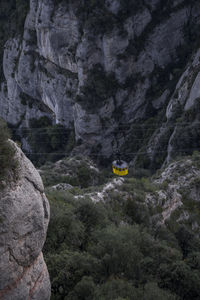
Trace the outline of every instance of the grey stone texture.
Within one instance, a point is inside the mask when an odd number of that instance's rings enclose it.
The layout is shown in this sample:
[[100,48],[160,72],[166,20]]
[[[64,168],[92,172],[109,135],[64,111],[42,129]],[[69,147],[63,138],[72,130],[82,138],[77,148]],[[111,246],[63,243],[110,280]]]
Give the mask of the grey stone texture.
[[[30,10],[27,16],[22,39],[16,37],[7,41],[4,54],[4,70],[6,82],[2,83],[0,94],[0,115],[7,121],[19,126],[28,126],[30,118],[38,118],[44,115],[48,116],[56,123],[61,123],[69,129],[74,127],[76,140],[82,140],[82,150],[88,152],[98,145],[101,153],[109,158],[116,146],[116,141],[114,134],[118,125],[116,119],[128,125],[139,120],[144,120],[148,118],[148,108],[151,103],[155,110],[159,110],[170,101],[167,111],[167,117],[170,113],[170,104],[175,101],[169,98],[169,90],[162,90],[162,96],[149,98],[148,91],[156,81],[156,69],[165,71],[169,65],[176,62],[178,58],[177,48],[186,47],[185,32],[186,26],[199,24],[200,6],[197,0],[191,5],[181,0],[174,1],[170,9],[166,7],[162,12],[161,1],[157,0],[145,1],[142,9],[134,10],[130,16],[121,21],[120,25],[114,22],[110,31],[96,33],[97,27],[87,25],[91,20],[84,19],[84,8],[78,13],[81,1],[61,1],[57,4],[51,0],[30,0]],[[87,104],[87,99],[90,95],[87,89],[84,95],[84,101],[77,103],[77,96],[83,95],[83,88],[88,85],[88,80],[91,72],[97,65],[101,65],[105,76],[113,75],[117,83],[112,92],[99,101],[94,94],[92,103]],[[108,11],[113,17],[120,13],[120,0],[106,0],[106,6]],[[192,104],[198,93],[198,76],[185,107],[187,110]],[[170,74],[166,82],[172,79],[174,75]],[[23,98],[24,94],[29,100],[24,103]],[[118,142],[123,144],[125,139]],[[129,131],[124,133],[128,135]]]
[[17,170],[0,192],[0,254],[1,258],[0,263],[0,299],[5,300],[20,300],[29,299],[46,300],[50,299],[50,282],[47,268],[41,251],[45,241],[50,214],[48,201],[44,193],[44,187],[40,176],[32,164],[15,144],[11,142],[16,151],[14,159],[18,162]]

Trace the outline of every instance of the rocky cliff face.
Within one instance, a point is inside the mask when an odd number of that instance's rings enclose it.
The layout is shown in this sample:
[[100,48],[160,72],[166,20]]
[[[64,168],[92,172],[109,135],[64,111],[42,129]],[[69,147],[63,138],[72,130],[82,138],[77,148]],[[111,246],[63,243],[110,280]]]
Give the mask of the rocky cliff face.
[[[113,0],[101,1],[88,1],[30,0],[30,10],[26,19],[23,36],[10,39],[6,42],[3,63],[6,81],[2,83],[0,95],[0,111],[3,118],[19,127],[27,126],[31,117],[38,118],[43,115],[47,115],[55,122],[63,124],[70,129],[74,128],[76,141],[79,141],[79,149],[90,152],[98,152],[109,158],[118,145],[122,150],[128,146],[128,152],[135,153],[143,147],[148,154],[148,159],[154,162],[159,150],[164,148],[164,154],[160,155],[158,165],[163,162],[168,152],[168,161],[171,155],[171,141],[175,135],[171,121],[174,109],[179,103],[185,107],[178,115],[184,115],[194,104],[195,100],[198,96],[198,58],[194,59],[195,63],[189,63],[187,71],[182,74],[194,49],[198,49],[197,38],[199,25],[200,5],[198,1],[169,1],[155,0],[142,2]],[[162,126],[163,117],[170,122]],[[176,84],[180,77],[180,81],[175,91]],[[184,77],[184,85],[180,84]]]
[[199,165],[199,154],[194,153],[192,157],[187,157],[183,160],[175,161],[171,163],[156,176],[152,182],[160,188],[154,193],[147,193],[145,202],[149,206],[160,207],[160,210],[157,215],[154,215],[153,219],[158,221],[161,225],[165,224],[170,227],[171,226],[177,226],[177,224],[184,224],[190,228],[194,232],[199,236],[199,191],[199,178],[200,174]]
[[155,131],[150,140],[147,147],[147,152],[154,161],[157,154],[162,148],[165,157],[167,152],[166,162],[169,162],[176,154],[182,155],[199,148],[199,110],[200,106],[199,99],[199,88],[200,80],[199,76],[200,64],[200,51],[198,50],[192,58],[179,80],[170,99],[166,109],[166,121]]
[[0,264],[0,299],[30,299],[45,300],[50,299],[50,283],[47,268],[41,251],[45,240],[47,228],[49,220],[49,204],[44,192],[42,181],[38,173],[32,164],[25,156],[20,149],[13,144],[16,149],[15,158],[18,162],[16,174],[7,183],[3,184],[5,188],[1,187],[0,196],[1,201],[0,208],[0,253],[1,257]]

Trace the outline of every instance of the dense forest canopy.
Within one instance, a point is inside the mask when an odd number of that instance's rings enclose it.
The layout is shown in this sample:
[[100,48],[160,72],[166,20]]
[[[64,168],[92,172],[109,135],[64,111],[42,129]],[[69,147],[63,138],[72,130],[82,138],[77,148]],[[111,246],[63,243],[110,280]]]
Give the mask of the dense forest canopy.
[[[106,202],[93,202],[89,196],[84,196],[84,191],[78,190],[81,196],[77,198],[77,188],[65,192],[49,190],[47,194],[51,207],[51,218],[44,252],[52,284],[52,299],[71,299],[75,300],[84,299],[97,299],[120,300],[155,299],[159,300],[176,299],[199,299],[200,291],[200,244],[198,230],[194,233],[189,225],[191,221],[184,221],[177,223],[177,217],[181,211],[185,209],[178,208],[172,217],[163,224],[159,224],[158,213],[162,211],[162,207],[147,207],[145,203],[145,191],[153,193],[162,187],[155,186],[146,178],[139,179],[127,178],[122,186],[109,193]],[[199,205],[196,201],[193,207],[191,200],[185,196],[185,200],[190,209],[191,219],[199,220]],[[195,164],[199,159],[199,154],[194,156]],[[168,182],[164,182],[162,188],[166,188]],[[128,192],[128,196],[121,191]],[[93,190],[99,188],[93,186]]]

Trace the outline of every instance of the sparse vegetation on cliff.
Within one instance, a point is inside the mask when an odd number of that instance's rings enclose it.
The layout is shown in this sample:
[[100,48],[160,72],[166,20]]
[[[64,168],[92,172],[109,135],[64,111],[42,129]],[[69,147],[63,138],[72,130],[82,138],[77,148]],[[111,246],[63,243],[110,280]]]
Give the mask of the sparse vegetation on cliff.
[[103,105],[108,98],[113,96],[117,89],[118,85],[118,83],[115,77],[114,73],[106,74],[106,73],[103,69],[103,68],[100,64],[96,64],[90,71],[88,75],[87,84],[82,87],[81,91],[81,95],[77,95],[76,101],[79,103],[88,110],[91,111],[95,111]]
[[[63,125],[59,124],[52,124],[52,121],[48,117],[44,116],[39,119],[31,119],[29,125],[31,129],[23,129],[22,135],[26,137],[28,141],[31,146],[33,154],[30,153],[29,156],[33,162],[37,165],[43,164],[47,161],[55,161],[67,155],[71,150],[75,141],[74,140],[74,133],[73,129],[68,131]],[[22,100],[30,106],[33,100],[29,97],[23,97]]]
[[5,122],[1,119],[0,120],[0,188],[2,185],[2,181],[7,179],[9,172],[13,172],[16,169],[17,163],[14,159],[14,155],[15,151],[8,139],[9,139],[10,135],[9,131]]
[[29,1],[25,0],[9,0],[7,1],[1,1],[0,4],[0,82],[3,78],[3,68],[2,70],[3,55],[4,45],[10,36],[11,37],[15,36],[16,34],[21,35],[23,34],[24,24],[25,18],[26,18],[29,7]]

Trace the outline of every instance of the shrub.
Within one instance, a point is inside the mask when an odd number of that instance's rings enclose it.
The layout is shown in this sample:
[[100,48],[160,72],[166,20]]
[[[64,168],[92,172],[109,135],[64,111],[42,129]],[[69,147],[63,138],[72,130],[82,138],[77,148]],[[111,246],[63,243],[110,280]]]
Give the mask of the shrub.
[[[155,234],[152,229],[148,230],[143,229],[144,224],[137,225],[125,223],[121,213],[121,223],[116,224],[113,210],[109,203],[94,203],[88,199],[78,200],[68,192],[52,192],[48,195],[51,206],[51,218],[44,252],[52,284],[52,299],[56,300],[69,299],[77,300],[82,299],[116,299],[120,300],[138,299],[174,300],[183,299],[198,299],[200,289],[199,280],[200,276],[199,269],[200,262],[199,255],[199,241],[192,233],[181,227],[174,233],[165,227],[155,229]],[[149,184],[143,180],[136,184],[144,186],[149,190]]]
[[69,299],[82,299],[93,300],[94,298],[95,283],[94,282],[92,277],[88,276],[83,276],[82,278],[76,285],[73,292],[69,293],[68,298]]
[[103,105],[105,100],[114,95],[115,95],[116,89],[118,87],[118,83],[115,77],[114,73],[112,73],[106,74],[106,73],[103,69],[103,68],[100,64],[96,64],[90,72],[88,76],[86,85],[83,88],[82,86],[81,95],[78,95],[76,101],[80,103],[83,106],[90,110],[94,110],[102,106]]
[[31,147],[33,154],[29,154],[30,159],[37,165],[43,164],[47,161],[55,161],[60,159],[65,156],[67,146],[69,140],[70,144],[68,150],[72,148],[73,139],[74,133],[73,129],[68,131],[63,125],[59,124],[52,124],[52,121],[47,117],[45,116],[38,119],[30,119],[29,123],[30,129],[23,131],[23,136],[26,137]]
[[10,133],[5,122],[2,120],[0,120],[0,180],[1,180],[5,179],[9,172],[11,172],[15,170],[17,165],[16,161],[13,159],[15,151],[8,140],[10,136]]
[[91,179],[90,173],[87,167],[83,166],[82,166],[77,170],[80,186],[83,188],[85,188],[89,186],[89,183]]
[[138,299],[142,299],[142,291],[134,287],[130,282],[120,279],[115,278],[117,279],[112,279],[101,285],[96,289],[95,298],[93,299],[106,300],[121,300]]

